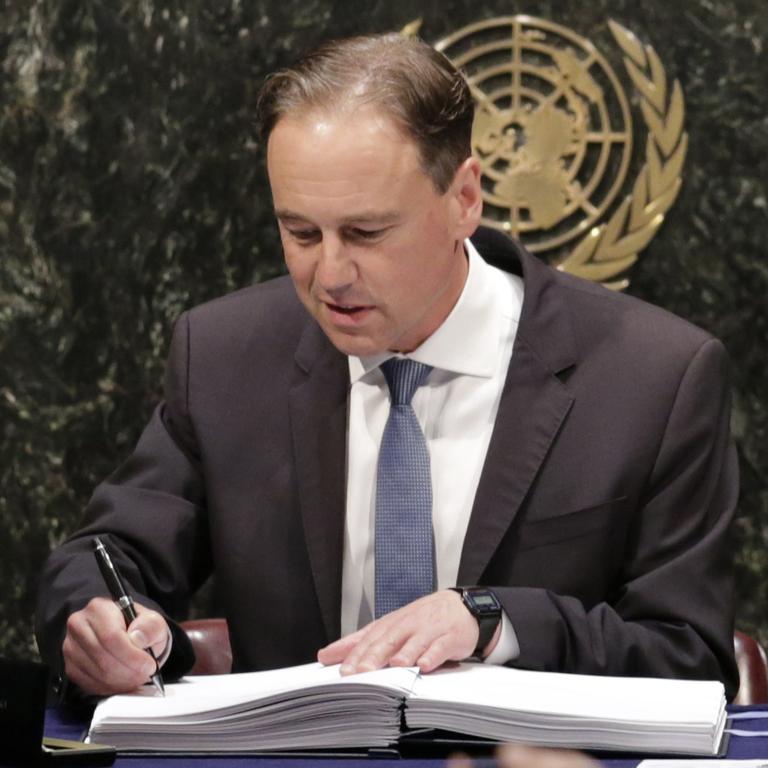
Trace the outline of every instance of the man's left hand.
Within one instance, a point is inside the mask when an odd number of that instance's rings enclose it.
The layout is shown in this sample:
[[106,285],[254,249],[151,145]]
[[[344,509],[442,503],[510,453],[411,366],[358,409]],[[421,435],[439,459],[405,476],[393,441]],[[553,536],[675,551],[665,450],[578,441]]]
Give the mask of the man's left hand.
[[[375,670],[388,666],[398,667],[417,666],[421,672],[430,672],[448,661],[459,661],[473,655],[480,633],[477,622],[464,605],[458,593],[449,590],[442,590],[419,599],[370,623],[361,629],[330,644],[318,652],[318,660],[325,665],[340,663],[342,675]],[[498,630],[485,652],[490,652],[495,645],[499,635]]]

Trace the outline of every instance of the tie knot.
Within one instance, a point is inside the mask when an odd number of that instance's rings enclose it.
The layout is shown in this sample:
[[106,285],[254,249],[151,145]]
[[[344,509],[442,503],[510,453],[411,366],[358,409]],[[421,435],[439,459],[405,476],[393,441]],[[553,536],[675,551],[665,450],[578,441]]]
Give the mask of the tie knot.
[[403,359],[392,358],[382,363],[381,367],[390,390],[391,398],[393,405],[409,405],[417,388],[423,384],[432,367],[407,358]]

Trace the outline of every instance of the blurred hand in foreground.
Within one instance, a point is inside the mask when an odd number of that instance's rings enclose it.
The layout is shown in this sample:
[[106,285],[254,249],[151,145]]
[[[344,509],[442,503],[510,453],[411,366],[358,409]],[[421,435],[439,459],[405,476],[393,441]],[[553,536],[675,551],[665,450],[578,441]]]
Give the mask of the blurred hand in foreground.
[[493,764],[501,768],[600,768],[600,764],[585,754],[580,752],[562,749],[549,749],[513,744],[503,745],[498,749],[494,758],[482,758],[476,761],[465,755],[452,756],[447,762],[447,768],[476,768]]

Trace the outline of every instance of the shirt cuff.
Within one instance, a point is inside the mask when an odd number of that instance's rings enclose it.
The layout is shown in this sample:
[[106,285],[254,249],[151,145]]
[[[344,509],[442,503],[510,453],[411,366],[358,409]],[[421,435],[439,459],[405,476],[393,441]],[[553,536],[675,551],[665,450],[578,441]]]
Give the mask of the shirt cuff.
[[515,630],[511,622],[506,613],[502,609],[501,616],[501,630],[498,642],[491,653],[483,659],[483,663],[487,663],[500,665],[517,659],[520,653],[519,645]]

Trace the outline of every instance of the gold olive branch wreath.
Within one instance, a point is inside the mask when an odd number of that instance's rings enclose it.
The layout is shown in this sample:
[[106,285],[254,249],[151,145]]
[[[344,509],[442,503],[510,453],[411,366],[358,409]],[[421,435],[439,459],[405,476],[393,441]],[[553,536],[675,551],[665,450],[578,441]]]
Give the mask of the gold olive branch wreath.
[[651,45],[643,46],[632,32],[610,19],[609,26],[616,41],[625,54],[623,61],[628,74],[640,96],[641,111],[648,131],[646,146],[646,162],[638,174],[631,194],[627,195],[607,223],[592,228],[565,259],[557,265],[557,269],[600,283],[613,290],[623,290],[630,284],[628,279],[612,279],[635,263],[639,253],[648,243],[662,224],[665,214],[674,202],[681,187],[681,171],[687,149],[688,138],[683,128],[685,110],[681,86],[678,80],[674,80],[669,98],[665,69]]

